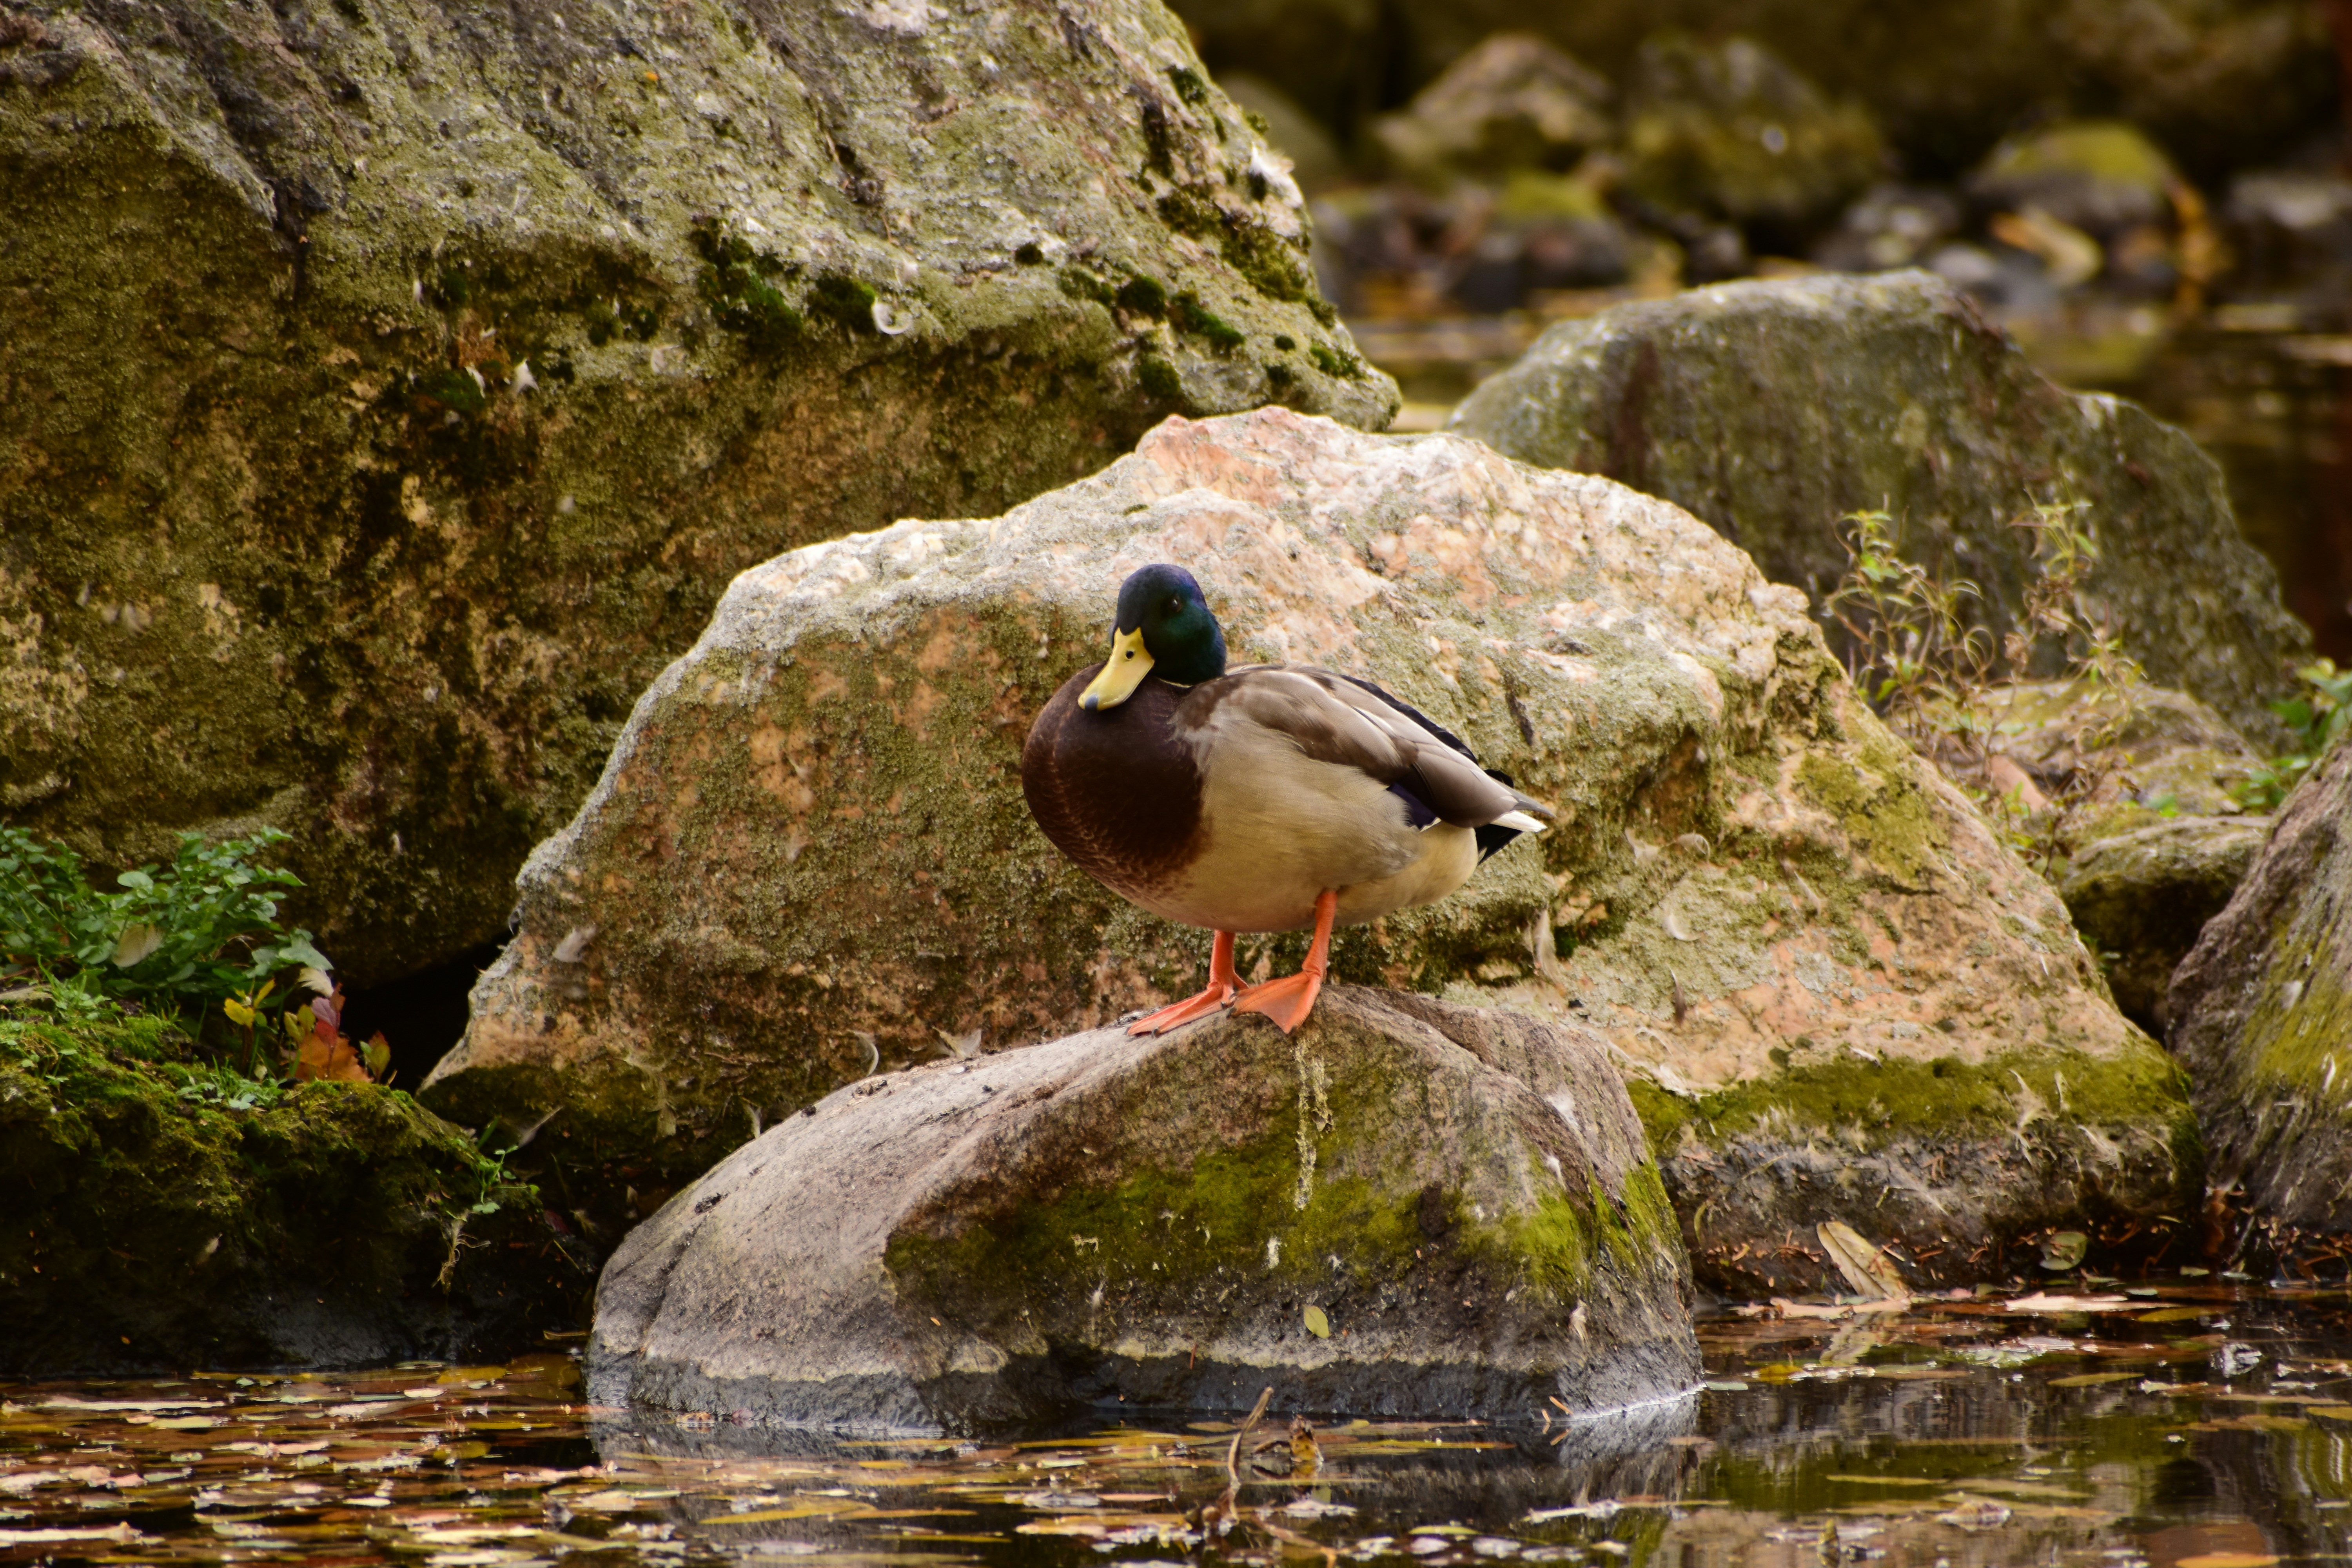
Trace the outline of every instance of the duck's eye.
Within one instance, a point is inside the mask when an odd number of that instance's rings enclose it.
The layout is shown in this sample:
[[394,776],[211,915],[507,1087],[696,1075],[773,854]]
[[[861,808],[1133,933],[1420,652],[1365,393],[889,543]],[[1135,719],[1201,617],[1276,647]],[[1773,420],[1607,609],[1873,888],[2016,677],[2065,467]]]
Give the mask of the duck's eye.
[[1181,600],[1172,596],[1167,603],[1165,607],[1168,613],[1172,614],[1179,612],[1181,606]]

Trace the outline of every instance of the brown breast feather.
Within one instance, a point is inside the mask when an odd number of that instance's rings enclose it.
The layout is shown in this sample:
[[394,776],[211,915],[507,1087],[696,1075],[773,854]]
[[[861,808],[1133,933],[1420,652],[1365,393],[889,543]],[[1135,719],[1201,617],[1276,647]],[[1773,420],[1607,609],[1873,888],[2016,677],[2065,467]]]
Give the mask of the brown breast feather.
[[1173,735],[1171,721],[1186,690],[1149,676],[1128,700],[1108,710],[1090,712],[1078,707],[1078,698],[1101,668],[1099,663],[1071,676],[1035,719],[1024,746],[1022,781],[1032,815],[1048,839],[1079,868],[1114,890],[1129,896],[1169,886],[1196,857],[1203,841],[1199,776],[1191,748]]

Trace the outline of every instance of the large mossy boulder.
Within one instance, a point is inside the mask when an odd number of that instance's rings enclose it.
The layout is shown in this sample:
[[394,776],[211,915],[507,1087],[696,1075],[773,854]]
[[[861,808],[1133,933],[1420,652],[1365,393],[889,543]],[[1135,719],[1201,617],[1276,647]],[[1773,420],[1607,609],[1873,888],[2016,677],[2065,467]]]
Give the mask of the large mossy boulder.
[[2334,1240],[2352,1232],[2352,744],[2338,743],[2281,805],[2273,829],[2225,909],[2210,921],[2173,977],[2168,997],[2172,1047],[2189,1070],[2211,1153],[2211,1186],[2254,1222],[2260,1238],[2281,1252],[2339,1250]]
[[[643,1194],[701,1170],[768,1122],[869,1071],[1068,1034],[1199,987],[1208,934],[1152,920],[1074,871],[1034,827],[1017,780],[1021,740],[1055,689],[1102,652],[1118,584],[1142,563],[1181,561],[1203,582],[1237,658],[1298,658],[1375,679],[1460,735],[1562,819],[1501,853],[1444,904],[1339,934],[1336,976],[1588,1021],[1651,1080],[1634,1084],[1686,1218],[1728,1279],[1819,1282],[1818,1267],[1781,1249],[1786,1231],[1832,1217],[1902,1233],[1958,1276],[1968,1249],[2088,1204],[2175,1214],[2196,1178],[2186,1104],[2161,1052],[2116,1014],[2055,897],[1851,691],[1794,590],[1766,583],[1743,553],[1679,509],[1598,477],[1527,468],[1456,437],[1384,437],[1272,409],[1206,422],[1169,421],[1103,473],[988,521],[917,521],[792,552],[740,577],[701,641],[648,689],[580,816],[534,853],[521,878],[518,934],[475,990],[467,1035],[420,1092],[457,1121],[548,1125],[575,1192],[608,1170]],[[1241,967],[1296,963],[1304,939],[1243,940]],[[1714,1195],[1727,1159],[1758,1165],[1736,1204]],[[1785,1174],[1791,1159],[1881,1175]]]
[[1849,569],[1837,520],[1854,510],[1885,508],[1905,558],[1979,584],[1982,597],[1963,602],[1999,637],[2020,625],[2035,565],[2031,532],[2011,525],[2037,503],[2082,504],[2074,519],[2102,552],[2084,580],[2085,595],[2155,683],[2189,692],[2260,742],[2280,734],[2267,701],[2284,692],[2285,661],[2309,646],[2309,631],[2281,605],[2274,570],[2239,533],[2220,468],[2184,433],[2117,397],[2064,392],[2034,371],[2015,344],[1952,285],[1921,270],[1864,278],[1823,277],[1719,285],[1554,326],[1514,366],[1484,383],[1457,410],[1449,427],[1528,463],[1603,474],[1689,509],[1753,556],[1768,578],[1823,596]]
[[12,1196],[9,1225],[0,1231],[0,1373],[24,1375],[160,1369],[374,1365],[411,1357],[488,1359],[545,1347],[539,1331],[574,1321],[591,1282],[586,1256],[551,1226],[532,1188],[513,1180],[467,1136],[395,1090],[326,1080],[279,1090],[181,1059],[159,1018],[62,1024],[0,1011],[0,1160]]
[[897,3],[639,8],[613,0],[497,13],[395,0],[277,9],[168,3],[9,10],[0,46],[0,813],[111,866],[159,858],[178,829],[288,828],[308,891],[301,914],[359,984],[418,968],[499,934],[522,856],[577,808],[638,690],[691,640],[733,574],[785,548],[910,516],[992,511],[1101,467],[1169,411],[1221,412],[1276,400],[1376,426],[1397,401],[1315,294],[1299,193],[1235,108],[1208,83],[1177,21],[1150,0],[1112,0],[1066,14]]
[[625,1239],[600,1281],[590,1356],[591,1395],[600,1401],[729,1413],[751,1423],[961,1428],[1068,1415],[1076,1406],[1244,1410],[1270,1384],[1281,1408],[1532,1421],[1553,1399],[1581,1411],[1649,1403],[1686,1392],[1699,1376],[1687,1265],[1675,1218],[1624,1089],[1599,1046],[1563,1028],[1408,995],[1336,985],[1293,1037],[1258,1017],[1227,1014],[1165,1037],[1133,1038],[1115,1026],[972,1059],[902,1070],[847,1086],[734,1152]]

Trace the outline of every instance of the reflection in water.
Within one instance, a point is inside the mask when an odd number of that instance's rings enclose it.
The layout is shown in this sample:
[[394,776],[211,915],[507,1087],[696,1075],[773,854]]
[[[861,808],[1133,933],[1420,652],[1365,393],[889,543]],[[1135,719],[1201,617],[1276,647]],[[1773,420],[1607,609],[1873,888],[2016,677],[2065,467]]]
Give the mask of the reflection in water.
[[1928,1301],[1899,1315],[1718,1317],[1703,1325],[1709,1381],[1690,1397],[1608,1417],[1570,1420],[1549,1411],[1516,1428],[1293,1419],[1282,1407],[1238,1443],[1234,1422],[1168,1416],[1114,1427],[905,1441],[763,1429],[710,1416],[656,1417],[582,1405],[575,1364],[560,1354],[473,1369],[415,1363],[377,1372],[0,1387],[0,1553],[16,1562],[478,1564],[790,1563],[807,1568],[1058,1568],[1083,1563],[1423,1564],[1458,1568],[1517,1560],[1598,1568],[2247,1568],[2352,1552],[2352,1318],[2346,1291],[2248,1289],[2187,1274],[2139,1286],[2081,1281],[2018,1308],[2008,1295]]

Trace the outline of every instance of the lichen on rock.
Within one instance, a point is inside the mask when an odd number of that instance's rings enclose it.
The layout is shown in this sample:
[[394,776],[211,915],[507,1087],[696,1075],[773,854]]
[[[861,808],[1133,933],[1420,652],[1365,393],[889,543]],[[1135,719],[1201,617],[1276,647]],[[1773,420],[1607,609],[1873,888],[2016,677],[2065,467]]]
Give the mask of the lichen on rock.
[[[1100,657],[1117,585],[1138,564],[1175,560],[1202,580],[1237,658],[1298,658],[1374,679],[1455,732],[1562,819],[1493,858],[1451,900],[1338,935],[1336,977],[1493,1004],[1597,1028],[1643,1078],[1703,1097],[1855,1060],[1988,1068],[2021,1051],[2060,1054],[2071,1095],[2119,1110],[2088,1134],[2056,1118],[2026,1137],[2018,1161],[1934,1173],[1964,1199],[1887,1202],[1880,1191],[1788,1189],[1737,1222],[1703,1213],[1704,1163],[1677,1131],[1659,1157],[1718,1279],[1817,1284],[1817,1265],[1779,1251],[1785,1230],[1835,1216],[1930,1252],[1948,1227],[1972,1248],[2096,1199],[2124,1213],[2179,1212],[2184,1104],[2155,1047],[2116,1014],[2054,894],[1852,693],[1794,590],[1766,584],[1745,555],[1681,510],[1597,477],[1525,468],[1459,437],[1373,437],[1278,409],[1203,422],[1171,420],[1104,473],[990,520],[916,521],[787,554],[740,578],[701,642],[648,689],[590,801],[526,866],[516,939],[476,988],[467,1036],[421,1092],[453,1120],[528,1126],[560,1105],[574,1184],[609,1164],[688,1177],[767,1124],[869,1071],[1062,1035],[1198,988],[1208,936],[1153,921],[1073,871],[1029,822],[1017,779],[1029,720],[1072,671]],[[1759,1122],[1774,1149],[1798,1150],[1832,1131],[1798,1109]],[[1303,936],[1242,942],[1244,973],[1296,964]],[[1999,1081],[2011,1125],[2032,1121],[2039,1091]],[[1930,1137],[1945,1120],[1939,1100],[1905,1102]]]
[[1328,989],[1309,1022],[1287,1037],[1259,1018],[1228,1014],[1157,1039],[1106,1029],[961,1062],[930,1064],[849,1085],[739,1150],[630,1235],[601,1280],[589,1367],[593,1397],[671,1408],[729,1409],[753,1424],[950,1428],[1066,1415],[1074,1408],[1246,1409],[1265,1385],[1289,1409],[1549,1422],[1552,1403],[1584,1413],[1685,1394],[1699,1372],[1678,1229],[1630,1103],[1599,1042],[1569,1028],[1344,984]]
[[[1277,401],[1377,426],[1397,402],[1313,289],[1304,206],[1281,162],[1205,77],[1173,16],[1131,0],[1084,9],[711,3],[646,11],[611,0],[490,15],[416,0],[362,0],[289,13],[172,3],[47,8],[0,76],[0,812],[110,866],[159,858],[179,829],[287,828],[308,890],[299,912],[361,984],[422,968],[498,935],[521,857],[576,808],[638,690],[691,639],[734,573],[782,549],[911,515],[993,511],[1099,468],[1168,412],[1214,413]],[[1129,308],[1123,289],[1148,280],[1181,315]]]

